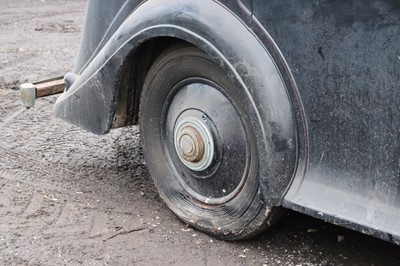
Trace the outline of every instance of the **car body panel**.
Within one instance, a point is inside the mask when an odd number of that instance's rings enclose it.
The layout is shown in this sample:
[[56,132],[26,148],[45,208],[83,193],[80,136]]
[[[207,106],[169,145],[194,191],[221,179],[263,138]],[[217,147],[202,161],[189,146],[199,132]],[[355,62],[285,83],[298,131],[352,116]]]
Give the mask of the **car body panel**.
[[[271,183],[272,172],[262,180],[262,189],[266,202],[274,205],[282,204],[286,207],[302,212],[400,244],[400,147],[399,143],[400,131],[400,74],[400,4],[395,0],[311,1],[248,0],[244,1],[171,1],[165,2],[130,0],[112,1],[89,1],[85,29],[77,60],[73,71],[78,77],[57,102],[54,109],[57,116],[97,134],[106,134],[111,128],[125,123],[116,123],[119,93],[125,85],[122,74],[128,56],[145,41],[158,36],[181,38],[198,46],[217,58],[221,56],[227,59],[226,65],[241,60],[235,57],[240,45],[247,46],[259,43],[274,63],[292,105],[291,109],[297,129],[290,129],[297,139],[295,165],[293,155],[285,155],[281,158],[290,166],[282,168],[284,180],[278,184]],[[233,17],[240,21],[245,30],[235,31],[223,22]],[[223,7],[230,12],[218,15],[216,10],[207,10],[206,2]],[[288,129],[291,122],[282,122],[293,116],[286,114],[275,121]],[[278,125],[277,134],[286,140],[292,138]],[[271,74],[271,79],[277,78],[277,74],[271,69],[264,74]],[[257,106],[262,109],[269,105],[258,102]],[[227,43],[227,39],[239,42],[235,44]],[[213,29],[216,24],[221,31]]]
[[400,152],[399,146],[400,128],[400,6],[398,1],[289,1],[283,6],[280,1],[270,1],[254,0],[254,15],[261,21],[281,50],[291,69],[299,89],[306,115],[309,133],[308,144],[308,161],[307,170],[304,176],[295,180],[286,196],[287,206],[312,209],[316,211],[315,216],[331,215],[353,223],[362,224],[387,235],[380,237],[391,240],[392,235],[399,235],[400,229],[400,170],[399,166]]

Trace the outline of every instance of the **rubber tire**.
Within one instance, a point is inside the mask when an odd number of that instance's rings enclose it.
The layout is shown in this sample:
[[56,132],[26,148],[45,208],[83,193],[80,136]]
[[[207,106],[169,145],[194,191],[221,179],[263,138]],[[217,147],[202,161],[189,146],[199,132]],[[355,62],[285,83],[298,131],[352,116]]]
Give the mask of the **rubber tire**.
[[[195,200],[187,194],[176,178],[177,171],[171,170],[162,143],[161,128],[164,104],[171,90],[178,82],[191,77],[201,77],[211,80],[223,88],[231,88],[237,90],[228,76],[208,55],[198,48],[179,45],[166,50],[154,62],[146,78],[141,96],[140,109],[140,129],[145,159],[151,175],[161,197],[172,211],[184,222],[210,235],[223,240],[240,240],[252,237],[262,232],[276,222],[282,216],[282,208],[265,206],[259,196],[259,178],[258,163],[253,164],[252,175],[248,177],[242,190],[230,201],[220,205],[210,205]],[[252,131],[258,129],[252,127],[250,116],[245,104],[240,102],[241,92],[230,91],[230,95],[234,99],[243,116]],[[256,147],[253,153],[257,156]],[[258,157],[253,158],[257,161]]]

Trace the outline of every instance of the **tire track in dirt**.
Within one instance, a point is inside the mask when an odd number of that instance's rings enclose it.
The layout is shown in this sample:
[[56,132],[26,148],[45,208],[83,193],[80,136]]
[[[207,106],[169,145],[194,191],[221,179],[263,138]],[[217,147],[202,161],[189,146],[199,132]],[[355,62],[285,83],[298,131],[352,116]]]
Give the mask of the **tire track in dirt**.
[[[36,218],[40,217],[45,220],[45,226],[39,230],[42,234],[55,236],[61,234],[68,236],[77,236],[82,234],[91,239],[104,237],[110,235],[110,229],[108,221],[110,216],[120,216],[122,213],[111,211],[105,207],[87,208],[88,202],[97,203],[96,197],[90,195],[80,196],[73,192],[73,188],[76,188],[75,181],[85,177],[85,176],[55,165],[50,165],[46,162],[41,161],[16,151],[11,148],[6,148],[7,144],[0,142],[0,152],[1,156],[0,165],[0,179],[14,182],[20,182],[41,190],[43,193],[54,192],[60,193],[63,197],[68,197],[68,204],[55,202],[57,208],[50,214],[40,213],[40,210],[48,205],[43,199],[43,195],[33,195],[28,199],[19,215],[27,219]],[[88,209],[90,218],[82,225],[80,225],[81,219],[69,219],[66,217],[82,217],[82,209]],[[12,116],[14,119],[18,116]],[[13,119],[8,119],[9,122]],[[51,219],[46,216],[51,216]]]
[[[28,183],[37,186],[40,184],[41,187],[46,188],[52,187],[52,189],[58,191],[62,190],[67,191],[70,189],[70,182],[64,182],[67,180],[75,180],[81,178],[83,178],[72,171],[55,165],[50,163],[41,161],[17,151],[12,147],[10,147],[10,140],[0,138],[0,176],[6,179]],[[7,110],[7,115],[0,124],[0,132],[8,132],[9,135],[13,135],[14,129],[10,127],[10,124],[14,123],[16,119],[27,112],[26,108],[16,105],[11,105],[9,110]],[[46,105],[43,102],[36,105],[35,107],[39,112]],[[32,121],[25,126],[21,125],[26,129],[29,129],[29,125]],[[25,119],[18,119],[23,121]],[[23,141],[23,139],[18,140]],[[18,141],[17,139],[14,143]]]
[[[8,174],[3,171],[0,174],[0,180],[11,190],[16,190],[15,184],[20,182],[18,188],[22,194],[27,195],[26,191],[33,189],[29,197],[22,199],[18,197],[16,202],[13,195],[10,201],[9,209],[14,209],[17,203],[22,206],[17,213],[8,213],[8,219],[15,216],[13,230],[9,225],[6,233],[0,227],[0,237],[8,239],[8,243],[15,245],[22,245],[19,240],[14,237],[15,233],[25,237],[27,233],[39,238],[46,242],[63,241],[64,245],[63,249],[71,249],[78,238],[80,247],[88,247],[97,242],[102,243],[106,239],[112,238],[122,232],[128,231],[143,225],[133,221],[134,226],[128,224],[124,226],[125,223],[132,219],[132,214],[129,215],[116,212],[104,206],[100,206],[99,202],[95,201],[88,195],[76,194],[64,188],[60,189],[61,186],[49,186],[37,180],[29,180],[21,176],[24,174],[29,176],[29,172],[20,171],[20,176],[15,178],[15,173],[7,173],[11,175],[4,177]],[[7,245],[0,246],[0,250],[9,250]],[[46,171],[46,175],[56,172],[52,171]],[[16,157],[10,156],[11,161]],[[56,249],[60,248],[55,244]],[[28,160],[28,164],[32,161]],[[50,251],[54,248],[50,247]]]
[[[69,182],[65,182],[68,180],[76,180],[82,177],[73,172],[63,168],[36,160],[27,156],[4,148],[4,144],[0,144],[0,151],[1,155],[0,166],[0,176],[9,177],[13,177],[14,180],[24,182],[39,184],[39,183],[45,187],[61,188],[65,190],[70,189]],[[58,182],[55,180],[60,180],[64,182]]]

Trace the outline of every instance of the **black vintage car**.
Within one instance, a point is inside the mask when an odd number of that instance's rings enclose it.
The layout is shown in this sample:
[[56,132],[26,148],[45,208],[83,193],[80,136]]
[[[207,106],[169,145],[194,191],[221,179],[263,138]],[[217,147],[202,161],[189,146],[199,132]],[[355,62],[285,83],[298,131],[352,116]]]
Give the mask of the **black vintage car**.
[[256,235],[274,223],[280,216],[284,207],[400,244],[400,2],[396,0],[196,0],[120,0],[106,1],[90,0],[87,7],[86,23],[78,56],[73,71],[65,76],[66,89],[54,106],[56,116],[96,134],[106,134],[113,128],[139,124],[148,167],[161,196],[172,211],[185,222],[209,234],[225,240],[243,239]]

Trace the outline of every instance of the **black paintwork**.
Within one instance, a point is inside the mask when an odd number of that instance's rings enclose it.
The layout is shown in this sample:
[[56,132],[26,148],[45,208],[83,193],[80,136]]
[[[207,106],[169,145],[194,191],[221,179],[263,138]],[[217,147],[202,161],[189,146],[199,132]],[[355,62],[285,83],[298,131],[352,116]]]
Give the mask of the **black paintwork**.
[[289,1],[283,6],[280,1],[270,1],[254,0],[254,15],[261,21],[283,53],[291,69],[298,86],[308,124],[308,152],[309,156],[306,174],[295,181],[286,197],[287,206],[298,209],[302,206],[363,224],[388,233],[384,238],[391,239],[390,234],[398,234],[400,227],[399,218],[400,190],[400,111],[400,6],[398,1]]
[[[400,137],[400,3],[396,0],[311,1],[305,0],[278,1],[274,0],[219,1],[221,5],[209,0],[196,1],[182,0],[167,1],[149,0],[140,5],[140,0],[120,0],[116,1],[89,1],[85,29],[78,57],[73,72],[79,75],[74,83],[55,105],[55,115],[98,134],[105,134],[112,128],[130,123],[115,119],[121,112],[126,116],[128,112],[117,110],[132,103],[120,101],[123,91],[141,89],[129,85],[125,77],[129,76],[131,83],[138,75],[128,75],[124,71],[131,55],[141,44],[158,36],[165,36],[183,39],[198,46],[220,61],[220,65],[242,84],[243,88],[253,93],[265,136],[272,141],[266,144],[265,152],[270,155],[262,170],[262,195],[269,204],[278,204],[400,244]],[[131,101],[137,101],[137,93],[132,96]]]

